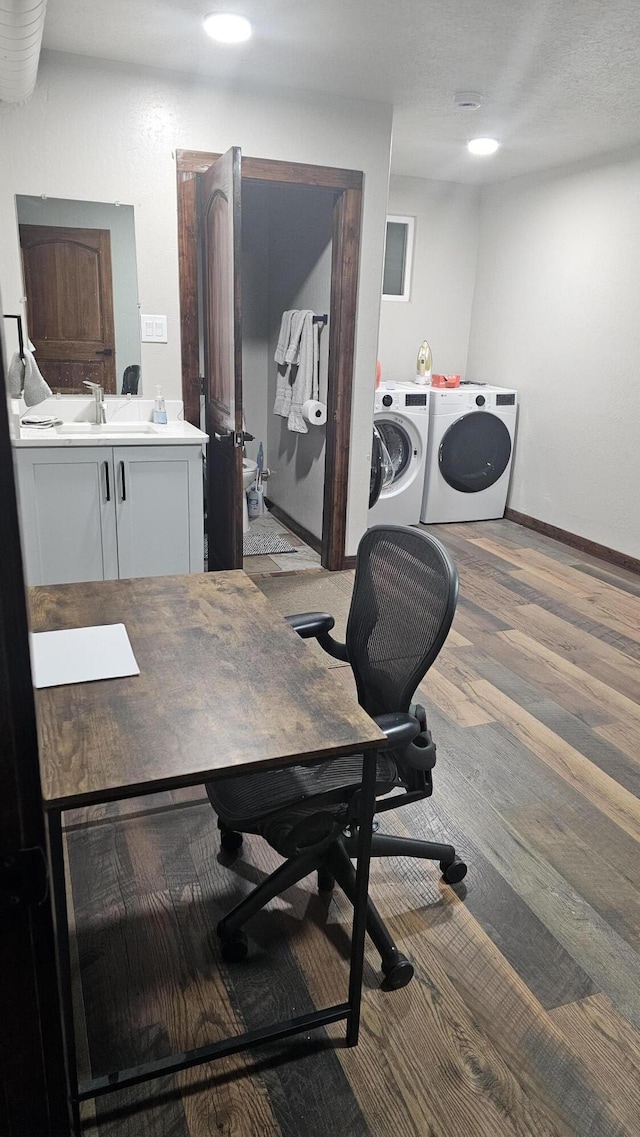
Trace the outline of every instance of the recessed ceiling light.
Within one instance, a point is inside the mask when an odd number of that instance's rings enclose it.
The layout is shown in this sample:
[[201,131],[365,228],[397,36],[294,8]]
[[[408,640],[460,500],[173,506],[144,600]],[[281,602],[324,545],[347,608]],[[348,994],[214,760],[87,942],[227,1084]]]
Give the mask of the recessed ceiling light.
[[244,17],[235,14],[214,12],[205,17],[204,26],[206,31],[214,40],[224,43],[238,43],[248,40],[253,32],[249,20]]
[[470,153],[480,156],[489,156],[494,154],[499,148],[500,144],[497,140],[490,138],[476,138],[469,141],[467,145]]

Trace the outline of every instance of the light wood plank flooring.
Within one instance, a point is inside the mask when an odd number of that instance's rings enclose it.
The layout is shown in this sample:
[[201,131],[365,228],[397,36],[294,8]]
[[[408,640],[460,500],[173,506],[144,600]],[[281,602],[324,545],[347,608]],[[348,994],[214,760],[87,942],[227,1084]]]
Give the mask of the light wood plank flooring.
[[[85,1133],[103,1137],[329,1137],[638,1137],[640,1133],[640,702],[640,578],[504,521],[437,527],[461,573],[460,601],[449,641],[419,690],[439,750],[433,798],[382,819],[388,832],[451,837],[470,867],[464,886],[455,891],[440,882],[437,866],[404,860],[373,863],[371,892],[402,949],[416,963],[416,978],[402,992],[382,992],[376,952],[368,947],[361,1044],[353,1051],[340,1046],[341,1026],[288,1050],[239,1058],[100,1101],[85,1111]],[[86,1062],[96,1074],[321,1005],[342,998],[346,985],[350,908],[337,891],[330,900],[317,894],[312,878],[291,890],[250,923],[251,957],[234,967],[221,964],[212,932],[219,915],[279,861],[259,839],[247,839],[241,859],[219,856],[214,814],[198,789],[66,815],[78,967],[78,1020]],[[348,609],[353,574],[305,573],[257,581],[282,612],[331,610],[341,632]],[[340,666],[338,676],[350,686],[350,669]]]

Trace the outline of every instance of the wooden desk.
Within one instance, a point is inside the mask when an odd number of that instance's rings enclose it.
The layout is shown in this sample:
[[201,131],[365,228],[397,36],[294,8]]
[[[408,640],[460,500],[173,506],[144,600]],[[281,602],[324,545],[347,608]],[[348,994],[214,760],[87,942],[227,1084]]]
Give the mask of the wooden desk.
[[[346,1018],[348,1044],[356,1044],[358,1035],[371,833],[375,795],[375,754],[385,737],[329,670],[324,668],[243,571],[115,581],[33,588],[29,595],[32,632],[124,622],[141,672],[139,676],[39,690],[36,694],[44,804],[46,810],[72,1126],[79,1132],[79,1102],[251,1047]],[[78,1085],[74,1035],[61,815],[64,809],[205,782],[216,777],[360,752],[364,753],[362,812],[348,1002],[172,1057],[138,1066]]]

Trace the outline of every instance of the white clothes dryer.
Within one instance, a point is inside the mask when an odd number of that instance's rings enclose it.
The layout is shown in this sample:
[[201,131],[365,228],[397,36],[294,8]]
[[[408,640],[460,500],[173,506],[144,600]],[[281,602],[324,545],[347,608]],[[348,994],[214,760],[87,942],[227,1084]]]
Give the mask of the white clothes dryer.
[[424,491],[420,521],[427,523],[461,522],[502,518],[505,510],[516,430],[517,396],[514,390],[479,384],[468,383],[454,389],[432,388],[430,394],[430,419]]
[[392,389],[382,387],[375,391],[374,432],[371,471],[369,525],[380,524],[410,525],[419,523],[423,492],[429,423],[429,407],[430,389],[412,384],[397,384]]

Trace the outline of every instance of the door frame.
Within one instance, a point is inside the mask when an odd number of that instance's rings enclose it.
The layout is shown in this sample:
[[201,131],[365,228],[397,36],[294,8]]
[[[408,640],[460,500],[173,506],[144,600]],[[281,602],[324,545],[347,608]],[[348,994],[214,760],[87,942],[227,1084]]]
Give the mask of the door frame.
[[[246,180],[330,189],[335,195],[333,216],[326,439],[321,559],[323,568],[338,571],[345,567],[346,528],[351,416],[363,185],[363,173],[359,171],[242,156],[242,179]],[[182,389],[186,420],[200,426],[200,344],[198,320],[198,232],[197,179],[221,154],[198,151],[176,150],[177,182],[178,242],[182,364]]]
[[34,1137],[62,1137],[70,1132],[66,1092],[51,899],[47,884],[44,820],[41,791],[36,718],[30,664],[27,618],[12,450],[9,432],[0,322],[0,530],[3,534],[3,551],[0,560],[0,875],[0,927],[1,1017],[9,1026],[0,1036],[0,1133],[13,1137],[26,1133],[25,1124]]

